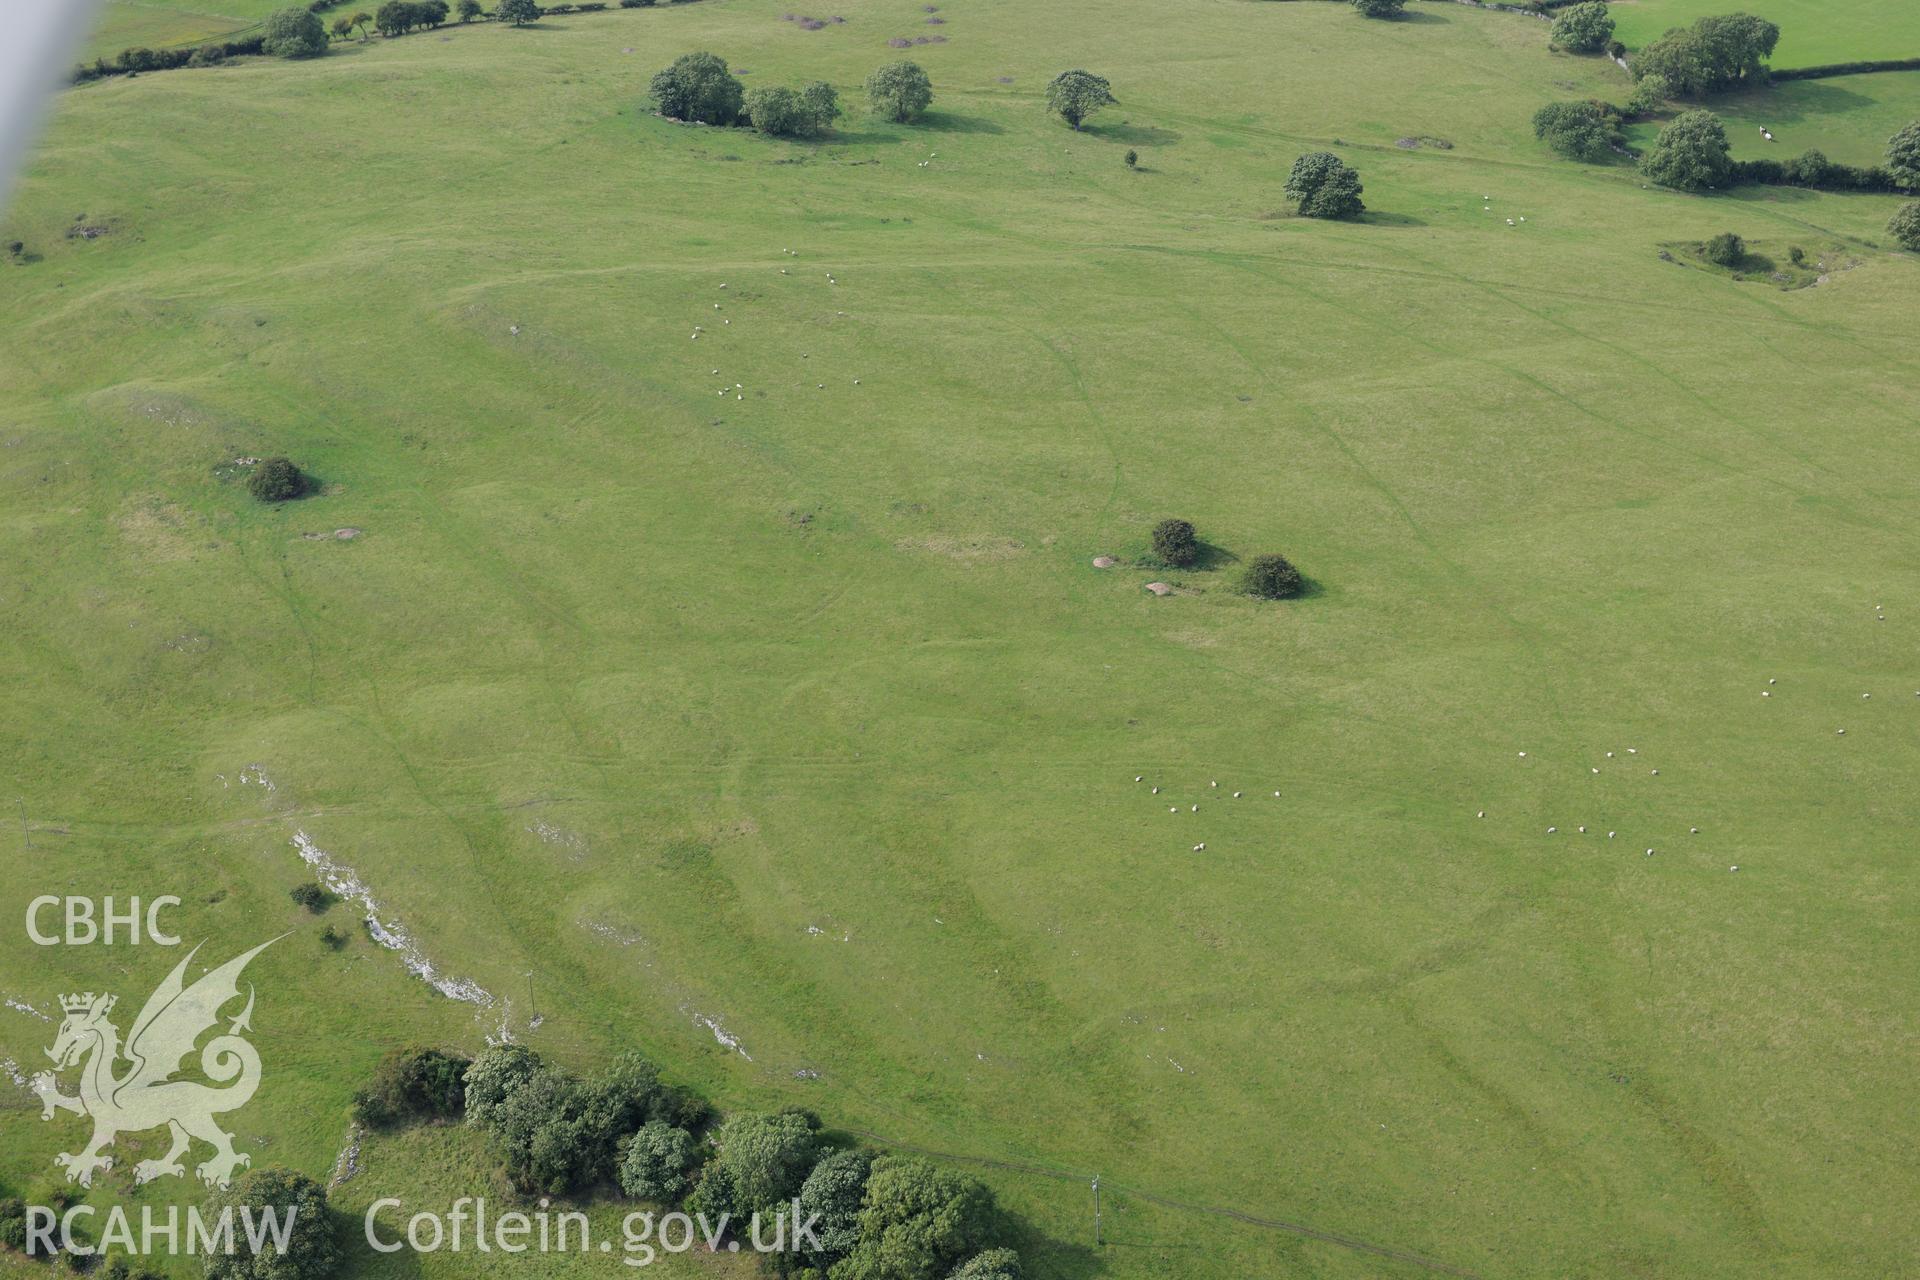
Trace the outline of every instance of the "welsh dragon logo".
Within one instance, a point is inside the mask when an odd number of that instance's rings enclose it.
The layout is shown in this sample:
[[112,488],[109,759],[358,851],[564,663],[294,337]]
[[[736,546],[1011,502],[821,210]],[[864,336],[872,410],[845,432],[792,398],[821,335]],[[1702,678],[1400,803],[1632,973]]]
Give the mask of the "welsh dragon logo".
[[[182,978],[199,947],[190,952],[147,999],[122,1045],[119,1031],[109,1017],[118,997],[89,993],[61,997],[65,1016],[49,1054],[56,1066],[33,1077],[31,1088],[41,1099],[43,1121],[63,1109],[93,1118],[93,1137],[80,1151],[55,1155],[68,1180],[89,1187],[95,1172],[112,1168],[112,1157],[102,1153],[119,1134],[167,1126],[171,1147],[161,1159],[142,1160],[135,1167],[135,1183],[185,1174],[181,1160],[195,1138],[214,1147],[214,1156],[196,1166],[198,1177],[209,1186],[226,1187],[237,1170],[250,1164],[250,1157],[234,1150],[231,1136],[216,1123],[213,1116],[240,1108],[253,1096],[261,1077],[260,1056],[241,1033],[249,1030],[255,995],[249,984],[245,1008],[200,1050],[200,1071],[221,1088],[194,1080],[172,1080],[201,1036],[220,1021],[220,1010],[239,995],[238,979],[246,964],[275,939],[249,950],[187,986]],[[83,1063],[76,1097],[60,1093],[55,1073]]]

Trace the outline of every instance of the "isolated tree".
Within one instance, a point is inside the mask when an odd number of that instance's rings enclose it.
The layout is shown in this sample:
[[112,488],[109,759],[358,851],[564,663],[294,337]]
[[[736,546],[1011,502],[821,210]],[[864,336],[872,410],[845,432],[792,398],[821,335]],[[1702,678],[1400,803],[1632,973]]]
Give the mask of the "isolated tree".
[[636,1198],[669,1204],[677,1201],[688,1185],[685,1172],[693,1162],[694,1146],[692,1136],[684,1129],[654,1120],[640,1128],[625,1144],[618,1174],[619,1185],[625,1193]]
[[1728,141],[1723,124],[1715,114],[1702,108],[1682,113],[1662,129],[1653,146],[1641,160],[1641,172],[1653,182],[1680,190],[1694,191],[1718,188],[1728,185],[1732,172]]
[[1060,73],[1046,87],[1046,100],[1049,110],[1061,116],[1073,129],[1078,130],[1084,120],[1102,108],[1117,102],[1111,93],[1110,81],[1084,70],[1075,69]]
[[912,61],[898,61],[878,68],[866,78],[865,87],[872,113],[897,123],[908,123],[920,116],[932,102],[933,94],[930,78],[922,67]]
[[292,59],[314,57],[326,51],[328,38],[320,17],[306,8],[288,8],[270,15],[263,24],[262,51],[268,55]]
[[822,1270],[852,1250],[858,1240],[858,1221],[874,1159],[869,1151],[847,1150],[830,1153],[819,1160],[805,1179],[798,1194],[800,1220],[816,1219],[814,1234],[821,1246],[810,1260],[814,1266]]
[[1604,0],[1584,0],[1561,11],[1550,28],[1550,45],[1573,52],[1594,53],[1604,49],[1612,39],[1615,23]]
[[431,29],[444,23],[449,13],[449,6],[446,0],[414,0],[414,11],[417,25]]
[[1734,267],[1745,257],[1745,247],[1742,237],[1733,232],[1724,232],[1708,239],[1702,246],[1702,254],[1708,261],[1720,266]]
[[264,502],[281,502],[297,497],[304,491],[306,480],[296,465],[286,457],[274,456],[263,460],[256,464],[247,481],[249,492],[257,499]]
[[336,18],[331,25],[330,30],[331,36],[336,39],[346,39],[352,34],[354,27],[354,22],[351,17],[343,15]]
[[357,11],[352,18],[352,26],[360,31],[363,42],[368,38],[367,33],[373,21],[372,15],[364,11]]
[[537,21],[542,14],[536,0],[498,0],[494,13],[496,20],[518,27]]
[[832,1269],[833,1280],[915,1280],[946,1275],[958,1264],[986,1245],[994,1210],[992,1193],[980,1182],[916,1157],[883,1156],[874,1162],[859,1220],[859,1239],[853,1251]]
[[975,1255],[950,1274],[949,1280],[1021,1280],[1022,1270],[1019,1255],[1013,1249],[997,1248],[984,1251]]
[[478,0],[459,0],[457,7],[457,13],[462,23],[470,23],[483,14],[483,7]]
[[1194,525],[1185,519],[1169,518],[1159,522],[1151,529],[1150,540],[1155,557],[1164,563],[1178,567],[1186,567],[1196,562],[1199,556],[1199,543]]
[[1556,152],[1569,158],[1593,162],[1609,159],[1621,139],[1616,118],[1611,107],[1594,101],[1553,102],[1540,108],[1532,118],[1535,136],[1545,141]]
[[1889,139],[1885,166],[1902,186],[1910,189],[1920,187],[1920,120],[1907,125]]
[[1630,93],[1625,109],[1626,115],[1636,118],[1643,118],[1658,112],[1672,96],[1670,85],[1663,75],[1649,74],[1636,81]]
[[[211,1199],[209,1221],[225,1208],[233,1211],[235,1248],[232,1254],[209,1249],[204,1261],[207,1280],[326,1280],[340,1260],[325,1189],[306,1175],[280,1167],[269,1166],[248,1171]],[[259,1223],[269,1210],[286,1227],[284,1251],[270,1237],[258,1254],[250,1251],[244,1227],[243,1211]]]
[[1405,0],[1353,0],[1354,6],[1363,17],[1381,19],[1391,19],[1399,17],[1404,8]]
[[1304,588],[1304,580],[1298,570],[1283,556],[1276,554],[1256,556],[1243,573],[1242,589],[1248,594],[1271,600],[1290,598],[1299,594]]
[[707,51],[682,55],[668,68],[656,74],[649,85],[660,114],[670,118],[713,125],[731,125],[741,116],[745,90],[740,81],[730,73],[724,60]]
[[1920,252],[1920,201],[1910,201],[1900,206],[1891,218],[1887,227],[1889,234],[1903,247],[1911,251]]
[[1299,157],[1292,167],[1284,189],[1288,198],[1296,200],[1300,216],[1330,219],[1349,219],[1358,217],[1365,209],[1360,197],[1363,189],[1357,172],[1330,152],[1314,152]]

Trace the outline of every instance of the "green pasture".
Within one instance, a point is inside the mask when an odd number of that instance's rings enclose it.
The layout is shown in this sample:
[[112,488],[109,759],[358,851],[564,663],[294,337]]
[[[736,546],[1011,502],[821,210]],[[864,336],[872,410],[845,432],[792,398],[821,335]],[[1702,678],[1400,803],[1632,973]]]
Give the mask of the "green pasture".
[[288,6],[281,0],[106,0],[83,50],[84,57],[111,56],[129,47],[168,47],[223,39],[255,25],[275,10]]
[[[840,0],[845,24],[805,32],[769,0],[712,1],[348,44],[323,59],[114,78],[69,91],[0,228],[27,253],[0,270],[0,756],[9,762],[2,918],[41,893],[180,895],[179,930],[219,959],[289,930],[253,967],[265,1085],[236,1125],[242,1150],[322,1176],[345,1141],[347,1100],[386,1047],[425,1039],[474,1050],[499,1027],[578,1067],[635,1045],[728,1108],[806,1104],[839,1127],[973,1160],[1016,1216],[1034,1277],[1427,1276],[1419,1257],[1483,1277],[1887,1277],[1914,1257],[1915,827],[1920,820],[1920,560],[1915,559],[1920,262],[1876,244],[1895,200],[1778,190],[1703,198],[1645,189],[1632,169],[1560,161],[1530,135],[1540,102],[1626,90],[1617,67],[1550,54],[1535,20],[1438,4],[1389,25],[1332,4],[944,2]],[[647,112],[647,76],[693,49],[723,53],[751,85],[828,78],[855,110],[817,144],[671,124]],[[112,989],[134,1007],[178,956],[158,948],[42,948],[0,933],[0,994],[55,1011],[60,991]],[[359,930],[349,905],[310,917],[285,897],[305,877],[296,832],[359,873],[441,973],[486,987],[489,1010],[441,998]],[[375,1142],[342,1204],[477,1193],[487,1165],[466,1136],[433,1130]],[[1827,283],[1790,292],[1661,261],[1660,246],[1723,232],[1835,254]],[[85,1135],[0,1079],[0,1182],[27,1187]],[[1295,156],[1325,147],[1359,167],[1370,214],[1356,225],[1291,218],[1280,187]],[[896,37],[924,35],[935,110],[911,128],[866,117],[856,89]],[[1792,88],[1834,159],[1872,159],[1892,118]],[[1043,115],[1045,81],[1073,65],[1108,75],[1121,102],[1077,134]],[[280,453],[314,473],[316,495],[271,509],[248,499],[235,460]],[[1138,565],[1152,520],[1192,518],[1213,552],[1191,572]],[[1286,605],[1237,594],[1238,561],[1282,550],[1315,584]],[[0,1055],[33,1070],[51,1026],[0,1008]],[[1087,1176],[1108,1185],[1107,1248],[1092,1248]],[[187,1193],[128,1186],[126,1150],[96,1200]],[[426,1280],[505,1270],[437,1256]],[[413,1264],[357,1257],[352,1275],[389,1277]]]

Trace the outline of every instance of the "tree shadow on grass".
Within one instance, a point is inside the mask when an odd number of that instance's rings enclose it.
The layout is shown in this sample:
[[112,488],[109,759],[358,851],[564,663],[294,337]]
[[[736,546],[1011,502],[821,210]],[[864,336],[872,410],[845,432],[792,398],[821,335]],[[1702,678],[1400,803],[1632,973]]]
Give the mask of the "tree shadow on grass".
[[1002,134],[1005,130],[994,122],[977,117],[961,115],[949,112],[930,111],[925,113],[915,122],[915,127],[945,133]]
[[1081,132],[1100,139],[1136,146],[1165,146],[1175,144],[1181,140],[1182,135],[1173,131],[1149,125],[1139,125],[1124,122],[1117,124],[1087,125]]
[[1406,24],[1428,25],[1437,24],[1449,24],[1454,20],[1450,17],[1440,13],[1408,9],[1389,21]]
[[1364,212],[1357,222],[1367,225],[1406,227],[1419,227],[1429,225],[1425,220],[1408,214],[1370,210]]

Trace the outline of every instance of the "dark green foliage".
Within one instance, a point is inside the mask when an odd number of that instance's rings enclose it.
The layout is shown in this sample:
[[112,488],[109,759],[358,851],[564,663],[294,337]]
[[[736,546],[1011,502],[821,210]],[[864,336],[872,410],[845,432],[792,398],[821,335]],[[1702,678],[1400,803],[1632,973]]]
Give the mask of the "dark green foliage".
[[1198,561],[1200,548],[1195,527],[1188,521],[1171,517],[1156,524],[1151,532],[1151,542],[1154,555],[1162,562],[1175,567],[1188,567]]
[[1244,571],[1241,588],[1248,594],[1271,600],[1291,598],[1300,594],[1305,585],[1302,575],[1285,557],[1277,554],[1256,556]]
[[657,0],[620,0],[620,7],[624,9],[644,7],[653,7]]
[[482,6],[478,0],[459,0],[456,11],[462,23],[469,23],[481,16],[484,11]]
[[686,1198],[683,1208],[690,1215],[716,1221],[723,1215],[736,1215],[737,1190],[730,1170],[716,1159],[706,1164],[699,1180]]
[[883,1156],[874,1162],[859,1220],[859,1239],[852,1252],[833,1269],[834,1280],[930,1280],[942,1276],[986,1245],[994,1212],[992,1193],[980,1182],[914,1157]]
[[262,49],[269,55],[286,58],[303,58],[316,56],[326,51],[328,38],[320,18],[306,8],[288,8],[270,15],[264,23]]
[[778,86],[758,87],[745,93],[744,104],[747,116],[755,128],[771,136],[786,137],[812,136],[825,131],[840,114],[836,93],[830,85],[816,81],[796,90]]
[[1362,16],[1379,19],[1390,19],[1398,17],[1404,10],[1405,0],[1353,0],[1354,6]]
[[1804,265],[1806,257],[1805,250],[1801,246],[1795,245],[1789,248],[1789,261],[1797,266]]
[[1904,127],[1889,139],[1886,157],[1886,168],[1900,185],[1907,188],[1920,187],[1920,120]]
[[313,882],[303,882],[294,886],[289,892],[289,896],[293,902],[316,914],[324,912],[334,900],[332,895],[322,886]]
[[1837,64],[1826,64],[1786,69],[1769,69],[1768,76],[1772,82],[1784,82],[1893,71],[1920,70],[1920,58],[1856,61]]
[[800,1221],[816,1216],[818,1220],[814,1233],[820,1243],[820,1249],[810,1260],[816,1267],[825,1267],[850,1252],[858,1241],[858,1220],[874,1159],[871,1153],[859,1149],[830,1153],[816,1163],[800,1188],[798,1195]]
[[17,240],[8,242],[7,249],[9,256],[16,258],[24,257],[25,252],[25,246],[23,241]]
[[1740,236],[1731,232],[1725,232],[1711,238],[1701,246],[1702,256],[1708,261],[1720,266],[1731,267],[1737,266],[1744,258],[1746,253],[1744,243]]
[[656,1067],[637,1055],[622,1055],[599,1075],[584,1081],[542,1063],[538,1056],[520,1046],[505,1046],[485,1051],[466,1072],[466,1107],[469,1121],[486,1131],[502,1156],[510,1179],[523,1190],[559,1194],[582,1190],[615,1175],[620,1142],[641,1127],[659,1090]]
[[911,122],[925,111],[934,97],[930,80],[924,69],[910,61],[899,61],[879,67],[866,79],[865,88],[873,114],[898,123]]
[[320,938],[322,944],[333,950],[338,950],[345,946],[349,939],[347,935],[332,925],[328,925],[321,931]]
[[717,1136],[719,1150],[713,1161],[729,1173],[735,1211],[740,1217],[759,1212],[771,1215],[799,1190],[819,1151],[815,1127],[805,1116],[791,1113],[764,1115],[748,1113],[732,1117],[720,1127]]
[[1022,1271],[1019,1255],[1012,1249],[998,1248],[980,1252],[950,1274],[949,1280],[1021,1280]]
[[1698,97],[1767,82],[1767,61],[1776,46],[1780,31],[1775,24],[1744,13],[1700,18],[1690,29],[1674,29],[1640,51],[1632,63],[1632,73],[1637,79],[1655,73],[1666,79],[1672,93],[1684,97]]
[[1550,45],[1574,52],[1593,53],[1605,49],[1612,40],[1615,24],[1604,0],[1584,0],[1561,11],[1550,28]]
[[648,1122],[658,1122],[685,1129],[691,1132],[698,1132],[708,1124],[713,1116],[712,1108],[705,1099],[683,1088],[675,1086],[663,1086],[656,1091],[648,1106],[647,1117]]
[[494,13],[496,20],[518,27],[537,21],[541,14],[541,10],[535,0],[498,0]]
[[1300,216],[1330,219],[1349,219],[1358,217],[1365,209],[1360,197],[1363,190],[1357,172],[1330,152],[1314,152],[1301,156],[1294,162],[1284,189],[1287,196],[1297,202]]
[[1801,186],[1842,192],[1893,193],[1903,188],[1891,171],[1882,167],[1860,168],[1831,161],[1815,150],[1785,162],[1768,158],[1732,162],[1730,180],[1732,184],[1748,183]]
[[392,37],[407,34],[417,28],[432,28],[444,21],[449,10],[443,0],[387,0],[376,12],[373,20],[375,28],[385,36]]
[[1902,247],[1911,251],[1920,252],[1920,201],[1904,203],[1893,215],[1887,225],[1888,232]]
[[1139,159],[1137,150],[1131,148],[1125,153],[1124,162],[1127,168],[1132,169],[1137,168]]
[[694,1159],[694,1141],[687,1130],[657,1121],[649,1121],[625,1142],[617,1179],[622,1190],[631,1197],[669,1204],[677,1201],[688,1185],[686,1174]]
[[1662,129],[1654,145],[1641,160],[1641,171],[1650,181],[1680,190],[1694,191],[1727,187],[1733,175],[1725,130],[1719,118],[1710,111],[1697,109],[1683,113]]
[[256,499],[266,502],[281,502],[300,496],[306,488],[306,479],[297,466],[284,456],[274,456],[257,463],[247,480],[248,490]]
[[660,114],[672,119],[716,125],[733,125],[741,116],[744,94],[742,83],[728,71],[725,61],[711,52],[685,54],[652,78],[650,88]]
[[355,1119],[373,1128],[385,1128],[424,1120],[460,1118],[465,1108],[465,1076],[472,1064],[468,1058],[431,1048],[393,1050],[382,1059],[369,1086],[357,1092],[352,1100]]
[[1625,111],[1628,116],[1635,118],[1644,118],[1660,111],[1671,96],[1671,90],[1664,76],[1649,74],[1637,80],[1629,96]]
[[189,58],[187,66],[198,68],[213,66],[225,61],[226,55],[224,49],[218,45],[207,45],[195,48]]
[[1618,116],[1609,104],[1589,100],[1546,104],[1533,116],[1533,127],[1536,137],[1542,139],[1556,152],[1569,158],[1591,162],[1600,162],[1611,158],[1621,141]]
[[27,1243],[26,1207],[24,1201],[16,1196],[0,1197],[0,1245],[18,1251],[24,1251]]
[[271,1205],[284,1223],[290,1222],[285,1253],[269,1242],[258,1255],[248,1251],[245,1232],[235,1225],[236,1249],[232,1254],[209,1252],[204,1260],[207,1280],[323,1280],[331,1274],[340,1260],[325,1189],[303,1174],[272,1166],[250,1170],[237,1178],[226,1192],[216,1194],[211,1203],[213,1213],[230,1206],[239,1225],[242,1206],[250,1206],[257,1219],[262,1210]]
[[1075,69],[1060,73],[1048,85],[1045,92],[1048,109],[1061,117],[1077,131],[1085,119],[1102,108],[1116,103],[1108,80],[1084,70]]

